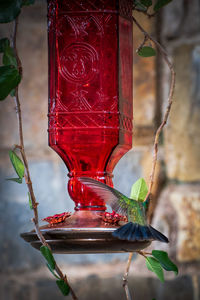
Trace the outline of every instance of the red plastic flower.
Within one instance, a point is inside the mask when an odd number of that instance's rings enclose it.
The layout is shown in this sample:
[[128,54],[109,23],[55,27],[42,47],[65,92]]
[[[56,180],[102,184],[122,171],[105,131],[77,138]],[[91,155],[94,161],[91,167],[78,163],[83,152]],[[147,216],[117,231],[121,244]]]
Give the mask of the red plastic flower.
[[58,214],[52,215],[54,216],[49,216],[41,220],[48,222],[51,225],[61,223],[65,221],[65,219],[71,216],[71,213],[69,212],[63,212],[65,213]]
[[106,212],[102,215],[102,218],[105,223],[108,223],[114,225],[118,225],[118,223],[119,221],[128,222],[128,221],[127,217],[116,213],[114,210],[112,213]]

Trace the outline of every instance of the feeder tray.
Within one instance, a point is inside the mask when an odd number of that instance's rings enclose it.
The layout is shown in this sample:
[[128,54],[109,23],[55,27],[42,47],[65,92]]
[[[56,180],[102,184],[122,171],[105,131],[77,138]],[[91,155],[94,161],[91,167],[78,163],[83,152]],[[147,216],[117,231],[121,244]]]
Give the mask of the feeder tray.
[[[82,211],[76,212],[64,222],[50,227],[48,225],[41,227],[41,231],[50,247],[54,253],[65,254],[71,254],[80,253],[84,254],[89,253],[110,253],[131,252],[141,250],[147,247],[151,244],[151,241],[149,240],[133,242],[128,241],[120,240],[112,236],[112,233],[119,227],[110,225],[108,225],[102,222],[102,219],[98,217],[98,213],[94,212],[86,211]],[[30,232],[22,233],[21,236],[25,241],[31,244],[31,246],[39,250],[42,243],[39,240],[34,230]]]
[[[145,241],[135,242],[123,241],[113,237],[112,234],[114,230],[113,228],[107,228],[103,229],[99,228],[79,228],[81,229],[73,228],[68,229],[57,229],[41,230],[47,242],[51,247],[53,253],[66,254],[75,254],[104,253],[112,253],[131,252],[141,250],[147,247],[151,244],[151,241]],[[41,245],[42,245],[37,236],[35,232],[29,232],[21,234],[21,237],[33,247],[39,250]]]

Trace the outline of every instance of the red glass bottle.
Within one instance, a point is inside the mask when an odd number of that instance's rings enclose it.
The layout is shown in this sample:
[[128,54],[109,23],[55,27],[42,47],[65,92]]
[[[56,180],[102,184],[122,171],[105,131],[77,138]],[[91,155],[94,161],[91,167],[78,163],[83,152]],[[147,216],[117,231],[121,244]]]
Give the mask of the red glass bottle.
[[91,177],[112,186],[112,172],[117,162],[132,147],[132,55],[133,51],[132,36],[132,0],[100,0],[96,1],[86,0],[48,0],[49,70],[49,145],[58,153],[65,163],[69,171],[68,191],[75,204],[75,210],[94,211],[102,211],[106,209],[104,202],[80,184],[76,177],[83,176]]

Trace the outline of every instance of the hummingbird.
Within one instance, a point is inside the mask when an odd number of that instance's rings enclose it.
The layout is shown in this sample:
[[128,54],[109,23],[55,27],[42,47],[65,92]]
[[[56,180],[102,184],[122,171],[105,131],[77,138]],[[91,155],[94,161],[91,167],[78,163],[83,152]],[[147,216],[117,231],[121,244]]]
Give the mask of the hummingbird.
[[[111,207],[116,213],[121,214],[127,216],[128,220],[126,224],[121,226],[112,233],[113,236],[121,240],[136,241],[151,241],[156,240],[167,243],[169,242],[167,237],[147,223],[146,214],[149,200],[148,198],[145,200],[147,192],[147,187],[139,199],[135,200],[132,195],[132,192],[130,198],[126,196],[117,190],[101,182],[88,177],[79,177],[78,180],[83,184],[89,188],[100,198],[105,201],[105,203]],[[137,181],[142,180],[145,182],[142,178]]]

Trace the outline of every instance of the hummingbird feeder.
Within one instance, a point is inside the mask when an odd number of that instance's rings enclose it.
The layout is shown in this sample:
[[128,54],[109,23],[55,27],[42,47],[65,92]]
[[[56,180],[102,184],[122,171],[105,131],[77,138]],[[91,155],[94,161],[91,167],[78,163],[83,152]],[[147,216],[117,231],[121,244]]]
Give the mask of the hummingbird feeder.
[[[86,0],[48,0],[49,86],[49,145],[63,160],[69,171],[68,192],[75,205],[75,212],[71,215],[67,213],[53,216],[45,219],[49,224],[41,227],[42,232],[54,253],[80,253],[129,252],[145,248],[152,242],[148,240],[132,242],[115,238],[112,234],[118,227],[115,221],[122,218],[105,212],[106,208],[104,201],[79,181],[78,177],[89,177],[113,187],[112,173],[115,166],[120,159],[132,146],[132,103],[133,99],[132,86],[133,53],[132,20],[132,0],[96,0],[92,1]],[[32,232],[22,233],[22,237],[34,247],[39,249],[41,244],[36,234],[33,230]]]

